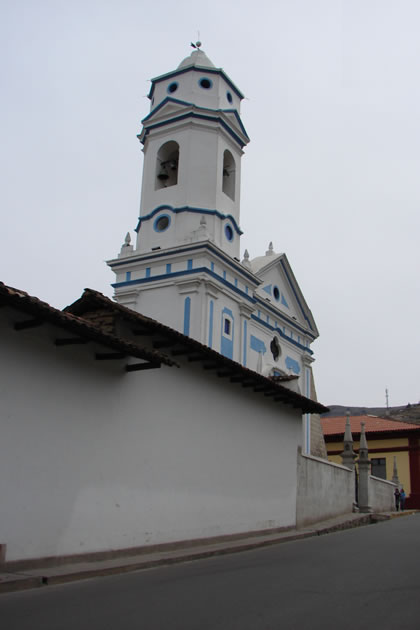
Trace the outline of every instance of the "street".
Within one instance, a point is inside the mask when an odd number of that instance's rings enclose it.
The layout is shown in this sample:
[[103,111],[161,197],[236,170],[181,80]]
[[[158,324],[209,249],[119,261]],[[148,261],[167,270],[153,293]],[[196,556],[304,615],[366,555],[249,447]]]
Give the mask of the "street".
[[252,551],[167,567],[8,594],[0,595],[0,625],[6,630],[138,630],[279,630],[315,630],[323,628],[400,630],[420,628],[420,513],[381,523]]

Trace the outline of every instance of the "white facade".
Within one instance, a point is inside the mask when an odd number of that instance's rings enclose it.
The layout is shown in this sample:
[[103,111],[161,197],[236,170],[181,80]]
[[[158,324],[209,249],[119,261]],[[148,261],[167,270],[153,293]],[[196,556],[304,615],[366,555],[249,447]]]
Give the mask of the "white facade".
[[265,256],[250,261],[248,253],[240,263],[240,173],[243,148],[249,140],[240,118],[240,102],[243,96],[222,69],[216,68],[202,50],[195,50],[177,69],[152,80],[150,113],[145,117],[139,138],[144,146],[144,164],[138,236],[135,249],[127,239],[118,257],[108,263],[116,275],[115,297],[118,302],[166,324],[194,338],[243,365],[266,375],[293,376],[288,386],[311,398],[312,360],[311,342],[318,336],[316,325],[284,254],[275,254],[271,244]]
[[7,544],[6,561],[85,553],[294,525],[296,516],[296,492],[297,448],[300,438],[300,410],[265,397],[184,360],[182,366],[124,373],[125,360],[97,361],[94,354],[104,350],[96,343],[59,347],[54,341],[73,335],[47,324],[19,331],[14,331],[14,322],[29,318],[7,307],[0,309],[0,368],[2,375],[0,385],[2,438],[0,442],[0,543]]

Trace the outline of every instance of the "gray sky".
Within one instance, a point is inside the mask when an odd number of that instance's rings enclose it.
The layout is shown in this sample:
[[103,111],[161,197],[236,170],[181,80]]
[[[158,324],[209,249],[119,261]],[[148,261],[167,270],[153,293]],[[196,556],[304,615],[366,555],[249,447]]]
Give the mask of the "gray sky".
[[149,110],[149,79],[173,69],[193,50],[188,46],[200,34],[204,50],[217,67],[222,67],[246,96],[241,116],[251,140],[243,158],[241,203],[242,251],[247,247],[252,257],[263,254],[272,239],[276,253],[285,251],[319,328],[321,337],[313,344],[318,397],[324,404],[383,405],[388,386],[391,406],[420,400],[418,360],[420,308],[419,274],[420,182],[420,3],[416,0],[226,0],[207,3],[162,0],[154,3],[138,0],[0,0],[1,146],[0,195],[2,218],[0,237],[0,279],[61,308],[79,297],[84,287],[91,287],[111,296],[113,276],[103,261],[116,256],[127,231],[134,229],[138,215],[143,157],[137,137],[141,120]]

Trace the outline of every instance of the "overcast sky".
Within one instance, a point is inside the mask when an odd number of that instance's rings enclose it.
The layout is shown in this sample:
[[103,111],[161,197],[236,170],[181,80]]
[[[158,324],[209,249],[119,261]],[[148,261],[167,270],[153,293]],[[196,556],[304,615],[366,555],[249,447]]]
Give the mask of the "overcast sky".
[[323,404],[385,405],[385,387],[389,389],[390,406],[419,401],[420,238],[420,2],[416,0],[215,0],[211,2],[117,0],[0,0],[1,158],[0,179],[1,224],[0,239],[0,279],[60,308],[78,298],[85,286],[112,296],[113,274],[103,262],[116,256],[128,229],[133,233],[138,218],[142,165],[141,147],[136,137],[143,117],[149,112],[149,79],[172,70],[192,51],[189,45],[199,34],[205,52],[217,67],[222,67],[246,97],[240,114],[251,140],[243,157],[241,200],[242,253],[247,247],[251,258],[263,254],[272,239],[275,251],[286,253],[320,330],[320,337],[313,345],[318,396]]

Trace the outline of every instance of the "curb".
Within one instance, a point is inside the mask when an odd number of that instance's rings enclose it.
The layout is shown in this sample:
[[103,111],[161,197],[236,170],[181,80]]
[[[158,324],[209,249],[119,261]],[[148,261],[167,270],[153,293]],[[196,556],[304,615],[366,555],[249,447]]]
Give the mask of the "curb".
[[88,563],[82,563],[83,566],[67,565],[21,572],[0,574],[0,594],[10,592],[55,585],[76,581],[131,572],[163,566],[166,566],[224,555],[252,550],[327,534],[389,520],[394,517],[411,514],[406,512],[395,514],[367,514],[360,517],[325,526],[308,528],[288,534],[278,535],[273,534],[269,537],[256,537],[251,540],[226,543],[210,544],[205,548],[194,550],[190,549],[168,552],[164,554],[150,554],[148,558],[139,559],[132,558],[131,562],[127,562],[127,558],[111,562],[107,561],[90,562],[92,568],[88,568]]

